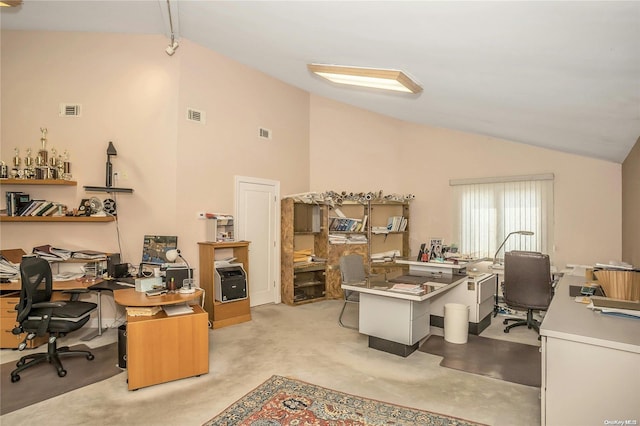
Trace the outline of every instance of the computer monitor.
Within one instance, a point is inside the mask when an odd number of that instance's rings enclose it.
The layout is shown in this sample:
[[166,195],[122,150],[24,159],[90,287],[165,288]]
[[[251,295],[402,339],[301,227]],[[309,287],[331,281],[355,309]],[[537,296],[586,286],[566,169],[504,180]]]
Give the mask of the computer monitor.
[[174,249],[177,249],[177,236],[168,236],[146,235],[145,234],[144,239],[142,259],[142,264],[155,264],[160,265],[168,262],[166,255],[167,251]]

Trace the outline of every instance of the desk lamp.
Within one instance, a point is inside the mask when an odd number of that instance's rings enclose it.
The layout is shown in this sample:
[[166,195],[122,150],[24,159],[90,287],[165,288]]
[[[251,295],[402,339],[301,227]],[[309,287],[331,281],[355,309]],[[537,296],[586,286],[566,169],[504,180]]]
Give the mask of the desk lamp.
[[173,249],[166,252],[166,257],[170,262],[174,262],[178,257],[183,260],[187,267],[188,277],[188,287],[184,286],[184,285],[180,288],[179,293],[186,294],[195,292],[195,288],[192,287],[191,269],[188,263],[185,258],[181,255],[181,251],[178,249]]
[[497,265],[498,264],[497,259],[498,254],[509,238],[510,236],[515,234],[531,236],[535,233],[531,231],[527,231],[521,230],[520,231],[516,231],[509,233],[497,250],[495,253],[493,260],[493,265]]

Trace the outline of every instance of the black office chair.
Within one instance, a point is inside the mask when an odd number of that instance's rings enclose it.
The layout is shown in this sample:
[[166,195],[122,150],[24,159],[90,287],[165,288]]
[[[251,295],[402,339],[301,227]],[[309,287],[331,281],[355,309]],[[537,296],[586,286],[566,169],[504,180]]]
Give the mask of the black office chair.
[[94,303],[78,301],[51,301],[52,289],[52,273],[49,263],[44,259],[33,257],[24,257],[20,265],[21,281],[20,301],[16,308],[18,326],[12,330],[13,334],[27,333],[26,339],[19,345],[19,350],[23,350],[27,345],[27,341],[37,336],[49,335],[47,352],[27,355],[22,357],[16,364],[17,368],[11,372],[11,381],[15,383],[20,380],[19,372],[46,361],[54,365],[57,371],[58,376],[63,377],[67,374],[60,361],[60,357],[83,355],[89,360],[93,360],[94,356],[91,352],[80,350],[71,350],[67,347],[57,347],[57,340],[60,336],[80,328],[89,321],[91,312],[98,306]]
[[547,310],[553,296],[553,282],[551,277],[550,262],[549,256],[538,252],[520,251],[513,251],[505,253],[504,280],[504,300],[508,307],[518,310],[527,310],[527,316],[526,321],[515,318],[507,318],[502,323],[506,325],[511,321],[516,321],[504,329],[505,334],[515,327],[526,325],[529,329],[533,328],[539,333],[540,322],[533,318],[533,311]]
[[[365,281],[367,277],[365,272],[363,256],[358,254],[349,254],[340,257],[340,266],[341,280],[343,284],[358,283]],[[359,304],[359,292],[343,289],[344,299],[344,303],[339,318],[339,325],[346,328],[357,329],[359,328],[356,326],[351,326],[343,324],[343,315],[348,304]]]

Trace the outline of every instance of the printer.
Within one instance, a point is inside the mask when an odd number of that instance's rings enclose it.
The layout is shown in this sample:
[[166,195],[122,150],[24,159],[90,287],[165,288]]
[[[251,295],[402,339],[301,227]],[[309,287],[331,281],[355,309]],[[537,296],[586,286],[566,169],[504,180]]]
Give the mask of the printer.
[[242,263],[235,263],[220,261],[215,261],[214,266],[215,272],[214,276],[215,294],[215,300],[224,303],[245,299],[248,297],[247,292],[247,285],[246,274]]

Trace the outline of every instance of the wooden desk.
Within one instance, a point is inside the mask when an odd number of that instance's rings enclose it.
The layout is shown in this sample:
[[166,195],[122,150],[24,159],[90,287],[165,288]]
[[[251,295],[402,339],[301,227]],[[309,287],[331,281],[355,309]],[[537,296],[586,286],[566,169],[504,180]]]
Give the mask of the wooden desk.
[[[153,316],[127,316],[127,355],[128,389],[131,390],[179,379],[209,373],[208,322],[208,314],[198,305],[192,305],[194,312],[188,314],[169,316],[163,311]],[[160,306],[188,302],[202,297],[202,289],[190,294],[171,294],[149,297],[144,292],[137,292],[133,289],[114,290],[114,298],[117,303],[124,306]]]
[[[53,281],[53,291],[59,291],[77,289],[86,289],[90,286],[103,281],[99,278],[93,281],[89,280],[77,280]],[[17,280],[19,281],[14,282],[4,283],[0,283],[0,291],[9,290],[21,290],[21,281]]]
[[143,292],[139,292],[132,288],[127,288],[129,289],[114,290],[114,299],[117,304],[124,306],[131,306],[144,307],[170,305],[189,302],[201,298],[203,291],[202,289],[198,289],[193,293],[174,293],[157,296],[148,296]]

